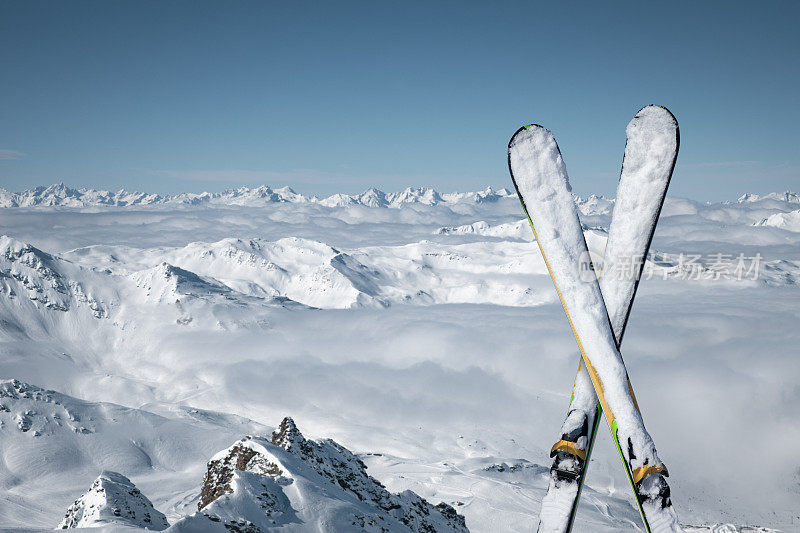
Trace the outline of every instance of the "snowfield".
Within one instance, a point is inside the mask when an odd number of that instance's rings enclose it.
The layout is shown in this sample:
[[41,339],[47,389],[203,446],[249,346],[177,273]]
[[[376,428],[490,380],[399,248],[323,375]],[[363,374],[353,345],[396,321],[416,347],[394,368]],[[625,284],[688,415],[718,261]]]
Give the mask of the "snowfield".
[[[516,196],[506,189],[447,194],[424,188],[315,198],[268,187],[171,196],[77,189],[57,185],[16,193],[0,190],[0,446],[0,528],[50,529],[62,522],[162,528],[161,512],[174,530],[302,531],[325,524],[329,531],[419,531],[427,521],[440,530],[481,532],[534,530],[548,480],[549,452],[565,415],[578,357],[574,339]],[[623,355],[648,428],[669,471],[674,504],[681,522],[697,531],[736,531],[744,525],[800,532],[800,354],[800,196],[786,192],[716,203],[667,198],[626,332]],[[636,530],[640,522],[610,437],[600,430],[574,530],[589,532]],[[614,200],[594,196],[576,199],[589,249],[602,255]],[[212,466],[220,493],[210,503],[203,494]]]

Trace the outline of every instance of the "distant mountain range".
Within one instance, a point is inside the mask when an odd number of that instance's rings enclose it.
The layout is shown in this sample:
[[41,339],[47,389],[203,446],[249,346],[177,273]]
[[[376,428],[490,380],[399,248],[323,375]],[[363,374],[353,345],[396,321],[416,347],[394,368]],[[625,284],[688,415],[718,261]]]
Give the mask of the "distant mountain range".
[[[220,192],[184,193],[164,195],[122,189],[117,192],[87,188],[73,188],[60,183],[16,192],[0,188],[0,208],[29,207],[67,207],[74,208],[100,206],[128,207],[164,204],[201,206],[206,205],[257,206],[275,203],[307,203],[330,207],[364,206],[378,208],[396,208],[410,204],[430,205],[467,203],[476,204],[491,202],[506,198],[516,198],[516,192],[505,188],[495,190],[490,185],[481,191],[442,193],[430,187],[409,187],[399,192],[387,192],[374,188],[370,188],[359,194],[336,193],[327,197],[307,196],[298,193],[288,186],[274,188],[264,185],[252,188],[245,186]],[[800,194],[789,191],[761,195],[749,193],[741,195],[735,202],[744,203],[772,200],[791,203],[800,203]],[[585,199],[575,196],[584,214],[599,214],[606,211],[614,200],[601,196],[592,195]]]
[[450,204],[462,202],[481,203],[517,196],[507,189],[494,190],[490,186],[481,191],[461,193],[440,193],[429,187],[409,187],[400,192],[388,193],[372,188],[356,195],[335,194],[325,198],[298,194],[288,186],[274,189],[267,186],[237,188],[215,193],[182,193],[175,195],[163,195],[122,190],[115,192],[85,188],[75,189],[61,184],[42,186],[20,192],[11,192],[0,188],[0,207],[45,207],[140,206],[157,204],[216,205],[256,206],[273,203],[314,203],[329,207],[339,207],[361,205],[368,207],[397,207],[408,204],[436,205],[441,203]]

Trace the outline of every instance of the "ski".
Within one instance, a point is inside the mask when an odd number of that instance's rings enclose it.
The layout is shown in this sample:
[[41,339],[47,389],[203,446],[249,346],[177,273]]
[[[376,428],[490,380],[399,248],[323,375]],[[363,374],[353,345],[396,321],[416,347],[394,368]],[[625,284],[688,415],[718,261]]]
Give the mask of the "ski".
[[[603,260],[603,269],[599,279],[601,293],[606,304],[618,350],[621,344],[627,321],[674,167],[679,147],[679,128],[674,116],[663,106],[647,106],[637,113],[626,129],[627,139],[615,205]],[[580,361],[566,418],[561,429],[561,436],[551,449],[552,464],[548,490],[542,502],[538,533],[566,533],[572,530],[602,410],[588,373]],[[660,496],[664,507],[671,505],[667,493]],[[642,513],[641,505],[637,499],[637,505]]]
[[520,128],[509,142],[508,161],[512,179],[578,344],[583,362],[606,417],[639,506],[646,531],[681,531],[672,505],[660,506],[664,502],[669,502],[669,489],[665,479],[668,472],[658,456],[652,439],[645,429],[622,358],[618,350],[598,281],[594,273],[573,199],[564,162],[552,133],[537,124]]

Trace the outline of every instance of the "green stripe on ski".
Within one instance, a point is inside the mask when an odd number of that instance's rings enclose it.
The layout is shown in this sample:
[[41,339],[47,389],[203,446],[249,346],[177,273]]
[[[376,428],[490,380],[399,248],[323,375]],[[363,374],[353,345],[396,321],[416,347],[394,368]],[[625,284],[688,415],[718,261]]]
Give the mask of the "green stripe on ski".
[[625,471],[630,485],[634,493],[637,507],[639,511],[645,527],[645,532],[650,533],[651,530],[643,509],[641,503],[639,496],[634,483],[630,466],[624,455],[619,441],[617,421],[615,419],[612,423],[612,436],[621,459],[625,467]]
[[603,411],[601,403],[598,401],[595,410],[595,414],[594,421],[586,451],[586,458],[584,462],[584,467],[578,481],[578,489],[574,500],[575,502],[575,512],[570,513],[566,531],[570,532],[573,526],[577,513],[577,506],[579,505],[581,492],[586,478],[586,465],[588,465],[590,460],[598,429]]

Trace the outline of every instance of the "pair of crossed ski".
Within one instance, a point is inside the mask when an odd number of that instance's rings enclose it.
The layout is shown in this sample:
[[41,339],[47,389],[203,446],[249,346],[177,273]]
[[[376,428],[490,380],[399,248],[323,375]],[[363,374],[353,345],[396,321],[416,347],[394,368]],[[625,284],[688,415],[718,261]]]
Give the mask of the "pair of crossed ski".
[[673,115],[662,106],[647,106],[638,112],[627,128],[627,139],[621,175],[599,281],[594,271],[578,216],[561,153],[551,132],[538,125],[521,127],[509,141],[508,161],[512,179],[579,346],[581,357],[568,413],[562,428],[561,438],[552,448],[553,463],[548,492],[543,500],[539,526],[539,533],[568,532],[572,528],[601,413],[605,414],[647,532],[681,532],[665,478],[668,474],[645,427],[619,349],[644,263],[672,174],[679,146],[678,124]]

